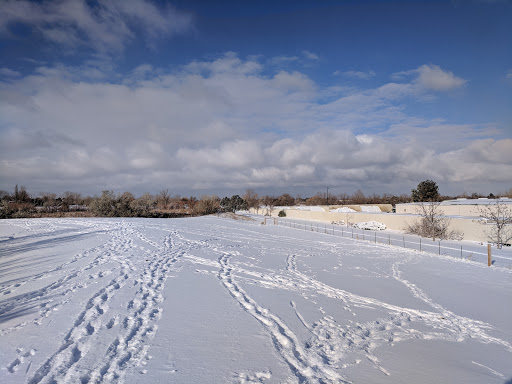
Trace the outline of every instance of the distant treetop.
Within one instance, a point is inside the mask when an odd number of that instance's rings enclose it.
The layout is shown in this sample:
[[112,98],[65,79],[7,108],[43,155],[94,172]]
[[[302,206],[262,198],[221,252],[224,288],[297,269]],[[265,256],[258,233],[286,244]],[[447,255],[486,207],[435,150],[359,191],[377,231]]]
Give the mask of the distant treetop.
[[412,198],[414,202],[430,201],[439,201],[440,196],[436,182],[430,180],[426,180],[418,183],[417,189],[413,189],[411,192],[412,194]]

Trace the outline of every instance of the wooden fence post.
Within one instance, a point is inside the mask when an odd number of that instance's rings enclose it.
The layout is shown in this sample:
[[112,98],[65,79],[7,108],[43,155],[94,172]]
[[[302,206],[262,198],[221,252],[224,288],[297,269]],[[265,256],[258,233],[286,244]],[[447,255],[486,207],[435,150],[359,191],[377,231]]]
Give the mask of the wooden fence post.
[[491,249],[491,244],[488,243],[488,266],[490,267],[492,264]]

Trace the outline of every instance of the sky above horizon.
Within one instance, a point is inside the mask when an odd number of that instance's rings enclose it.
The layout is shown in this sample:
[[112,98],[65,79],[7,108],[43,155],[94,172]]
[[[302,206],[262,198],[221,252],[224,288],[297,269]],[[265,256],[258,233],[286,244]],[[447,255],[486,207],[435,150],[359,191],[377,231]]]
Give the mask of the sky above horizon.
[[312,195],[329,189],[329,193],[408,193],[424,179],[436,180],[443,195],[464,193],[499,194],[512,187],[512,0],[394,1],[244,1],[58,0],[52,1],[0,0],[0,190],[12,191],[17,183],[33,193],[73,191],[93,195],[105,189],[138,194],[168,189],[171,194],[192,195],[212,194],[225,195],[242,194],[248,187],[261,194]]

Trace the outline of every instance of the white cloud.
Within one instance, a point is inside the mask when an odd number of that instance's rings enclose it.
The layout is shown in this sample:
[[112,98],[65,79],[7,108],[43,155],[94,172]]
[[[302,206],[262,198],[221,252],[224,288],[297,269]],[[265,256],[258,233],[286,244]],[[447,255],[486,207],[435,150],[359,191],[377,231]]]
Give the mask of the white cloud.
[[277,87],[291,92],[296,91],[312,91],[316,88],[314,82],[305,75],[301,73],[296,71],[292,73],[281,71],[274,76],[273,80]]
[[506,73],[505,77],[508,81],[512,81],[512,69],[511,69]]
[[267,61],[269,65],[280,67],[286,67],[292,65],[290,64],[295,64],[299,63],[303,66],[309,66],[312,62],[320,60],[320,57],[316,54],[307,50],[303,50],[299,56],[293,55],[295,56],[288,56],[284,55],[272,57]]
[[268,62],[270,65],[282,67],[298,61],[300,57],[296,56],[277,56],[269,59]]
[[316,61],[320,59],[320,57],[316,54],[306,50],[303,50],[302,53],[305,58],[309,60],[313,60]]
[[242,61],[235,52],[228,52],[221,57],[212,61],[193,61],[185,67],[186,71],[198,74],[206,73],[208,75],[225,73],[232,74],[236,73],[242,75],[260,72],[262,68],[261,64],[254,60]]
[[455,180],[487,189],[487,185],[502,186],[510,182],[512,144],[510,140],[489,139],[500,134],[496,127],[485,125],[461,124],[407,115],[402,103],[417,92],[417,80],[407,83],[389,83],[373,89],[362,90],[352,89],[324,103],[317,102],[324,90],[303,73],[279,71],[271,76],[256,58],[244,60],[231,52],[215,60],[190,63],[180,72],[170,73],[142,64],[116,83],[77,78],[82,69],[59,67],[40,67],[33,75],[14,77],[0,83],[0,189],[10,189],[15,184],[24,184],[36,193],[42,190],[75,190],[86,193],[98,193],[103,189],[129,190],[135,193],[154,192],[162,187],[188,190],[192,188],[221,189],[270,188],[281,186],[292,191],[297,187],[313,189],[329,184],[348,192],[377,185],[380,191],[407,191],[426,177],[445,183]]
[[192,20],[190,15],[178,11],[169,5],[161,7],[148,0],[114,0],[92,4],[84,0],[63,0],[36,2],[24,0],[7,0],[2,2],[2,11],[0,15],[0,33],[8,33],[10,25],[14,23],[22,23],[32,27],[33,32],[38,33],[46,40],[71,49],[85,46],[101,52],[120,51],[134,38],[136,31],[142,32],[147,38],[148,43],[159,37],[168,37],[178,33],[186,32],[192,28]]
[[436,65],[423,65],[414,70],[404,71],[393,74],[392,78],[399,80],[406,78],[412,75],[416,75],[415,82],[421,89],[439,91],[448,91],[462,87],[468,82],[466,80],[456,76],[451,72],[442,69]]
[[465,80],[456,76],[451,72],[442,70],[439,66],[433,65],[422,65],[418,70],[419,77],[418,78],[418,82],[426,88],[439,91],[444,91],[453,89],[458,88],[466,84],[467,80]]
[[20,73],[9,68],[3,67],[1,68],[0,69],[0,76],[11,77],[17,77],[22,75]]
[[371,78],[375,76],[377,74],[372,70],[371,70],[367,72],[357,71],[347,71],[343,72],[339,71],[334,72],[334,75],[342,75],[346,77],[356,78],[366,80]]

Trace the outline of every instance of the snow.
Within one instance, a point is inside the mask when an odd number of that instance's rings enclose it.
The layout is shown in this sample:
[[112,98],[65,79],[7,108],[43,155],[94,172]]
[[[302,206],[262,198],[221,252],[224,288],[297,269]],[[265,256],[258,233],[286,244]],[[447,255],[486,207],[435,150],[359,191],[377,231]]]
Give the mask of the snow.
[[368,230],[378,231],[386,229],[386,225],[384,223],[373,221],[367,221],[369,222],[365,222],[355,223],[353,226],[356,228]]
[[503,197],[503,198],[492,199],[486,198],[471,199],[465,198],[460,198],[453,200],[445,200],[441,202],[441,205],[494,205],[499,202],[505,204],[512,204],[512,198]]
[[382,212],[380,208],[377,206],[362,206],[364,205],[360,206],[362,212],[379,213],[381,213]]
[[341,207],[334,209],[330,210],[330,212],[347,213],[356,212],[356,211],[348,207]]
[[512,379],[512,269],[458,259],[284,226],[261,225],[261,220],[251,221],[211,216],[187,219],[60,219],[0,220],[0,383],[116,383],[416,383],[451,382],[504,384]]
[[324,208],[323,208],[319,206],[296,206],[295,209],[298,210],[309,211],[313,211],[324,212],[325,211]]

